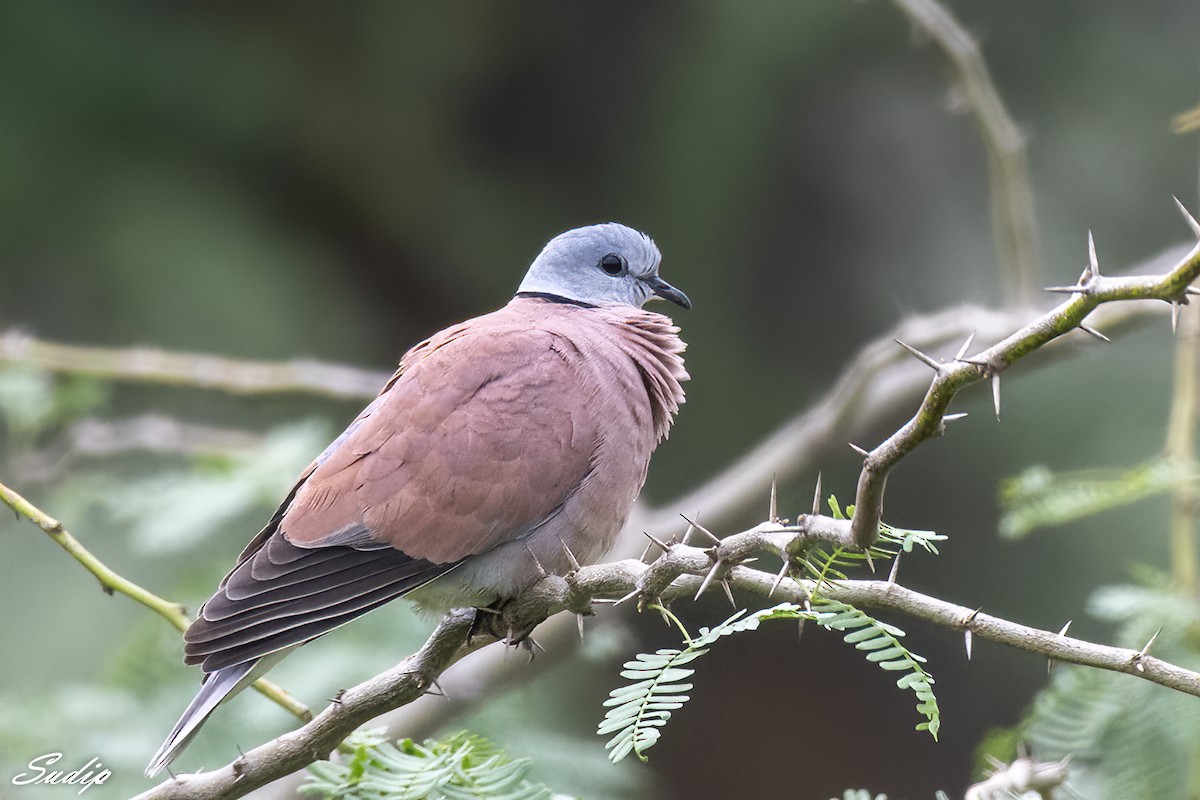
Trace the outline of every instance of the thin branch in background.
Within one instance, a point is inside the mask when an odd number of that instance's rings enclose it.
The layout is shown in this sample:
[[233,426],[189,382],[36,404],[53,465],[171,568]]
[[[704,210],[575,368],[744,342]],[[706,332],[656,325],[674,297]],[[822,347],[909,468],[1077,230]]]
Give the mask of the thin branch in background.
[[360,368],[305,359],[285,361],[260,361],[229,358],[205,354],[172,352],[154,348],[112,348],[80,347],[43,341],[15,330],[0,335],[0,361],[29,364],[52,370],[100,377],[118,381],[147,382],[217,390],[234,394],[258,394],[300,392],[338,399],[370,399],[376,396],[390,374]]
[[[935,377],[916,414],[885,441],[871,451],[864,461],[856,493],[856,513],[853,521],[856,545],[867,548],[875,542],[882,515],[885,487],[890,472],[905,456],[923,442],[944,433],[944,419],[950,403],[960,391],[970,385],[994,378],[1004,369],[1057,338],[1075,329],[1100,304],[1118,301],[1155,299],[1169,303],[1173,311],[1186,302],[1189,285],[1200,275],[1200,247],[1200,242],[1166,275],[1109,277],[1100,275],[1098,266],[1089,265],[1076,285],[1064,287],[1050,287],[1050,291],[1070,293],[1070,299],[978,355],[943,364],[928,359],[936,368]],[[1184,209],[1185,216],[1195,228],[1194,222]]]
[[[102,589],[106,594],[121,593],[153,611],[182,633],[188,627],[189,621],[185,608],[181,605],[167,601],[115,572],[97,558],[66,530],[61,522],[45,513],[7,486],[0,484],[0,500],[17,514],[35,524],[95,577],[99,580]],[[253,684],[255,689],[302,721],[310,720],[312,715],[309,709],[276,684],[261,678]]]
[[[705,549],[676,543],[648,565],[633,559],[584,567],[565,576],[548,576],[505,608],[500,624],[521,627],[562,610],[576,612],[590,608],[593,601],[632,595],[666,601],[693,596],[715,563],[730,565],[726,578],[734,589],[766,597],[773,587],[777,601],[803,603],[816,588],[816,581],[786,578],[779,583],[774,574],[743,565],[758,554],[789,554],[817,542],[851,544],[849,521],[808,514],[790,525],[766,522]],[[495,631],[473,631],[474,612],[460,609],[446,616],[420,651],[389,670],[345,692],[310,723],[251,750],[221,769],[175,777],[138,796],[135,800],[233,800],[326,756],[355,728],[387,710],[416,701],[457,659],[497,638]],[[822,581],[821,596],[858,607],[889,609],[958,631],[970,630],[976,638],[997,642],[1059,661],[1120,672],[1195,696],[1200,696],[1200,674],[1138,651],[1096,644],[1059,633],[1028,627],[916,592],[891,581],[867,580]]]
[[21,475],[25,486],[57,480],[81,459],[109,457],[132,452],[155,453],[187,456],[222,455],[248,451],[263,445],[263,435],[247,431],[186,422],[159,413],[148,413],[120,420],[88,418],[73,423],[49,445],[34,451],[17,453],[9,460],[12,471]]
[[977,42],[944,6],[933,0],[893,0],[894,4],[939,45],[957,72],[970,108],[975,118],[988,154],[993,232],[1002,266],[1006,274],[1004,285],[1010,301],[1027,304],[1033,299],[1036,275],[1040,274],[1037,226],[1025,152],[1025,138],[1010,115],[994,85]]
[[[1177,467],[1190,473],[1195,470],[1195,440],[1198,417],[1198,384],[1200,380],[1200,309],[1185,309],[1181,314],[1175,349],[1175,379],[1164,456]],[[1172,571],[1177,587],[1188,596],[1195,596],[1200,590],[1200,566],[1197,553],[1195,523],[1197,495],[1193,481],[1180,481],[1173,492],[1170,528],[1170,548]]]

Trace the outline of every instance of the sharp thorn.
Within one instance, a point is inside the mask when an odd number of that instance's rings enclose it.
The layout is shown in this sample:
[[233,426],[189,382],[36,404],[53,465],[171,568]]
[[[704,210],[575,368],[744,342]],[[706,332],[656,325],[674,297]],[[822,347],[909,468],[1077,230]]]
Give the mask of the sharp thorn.
[[538,571],[540,577],[545,578],[548,574],[542,565],[534,552],[526,541],[525,546],[527,551],[533,560]]
[[1068,620],[1060,630],[1057,635],[1060,637],[1065,637],[1072,623],[1072,620]]
[[647,544],[644,550],[639,559],[642,563],[646,563],[646,560],[651,550],[655,546],[652,542]]
[[1111,339],[1094,328],[1085,324],[1081,323],[1078,326],[1080,330],[1097,338],[1105,342],[1111,343]]
[[964,630],[964,641],[967,660],[970,661],[972,656],[972,631],[968,628]]
[[1180,302],[1172,301],[1171,306],[1172,319],[1171,317],[1172,333],[1174,334],[1177,332],[1178,322],[1181,306]]
[[1185,294],[1195,296],[1200,295],[1200,288],[1188,285],[1190,286],[1185,287]]
[[718,571],[722,565],[721,559],[717,559],[710,570],[705,576],[695,596],[694,600],[699,600],[700,597],[710,584]]
[[957,352],[955,358],[957,360],[962,360],[971,345],[976,334],[973,330],[964,343]]
[[777,495],[777,480],[774,474],[772,478],[769,506],[769,511],[768,520],[773,523],[779,523]]
[[849,445],[853,450],[859,454],[864,457],[869,457],[870,453],[868,451],[854,443],[850,441]]
[[962,419],[968,416],[968,412],[957,412],[959,413],[947,414],[942,417],[943,422],[950,422]]
[[822,494],[822,474],[820,471],[817,477],[813,501],[812,514],[815,515],[820,514]]
[[806,619],[800,618],[798,621],[797,638],[797,642],[801,642],[805,628]]
[[643,531],[643,533],[652,543],[660,548],[664,553],[669,551],[671,546],[649,533],[650,532]]
[[584,614],[576,614],[578,632],[581,642],[584,638]]
[[1189,227],[1196,236],[1200,239],[1200,225],[1180,200],[1176,197],[1174,200]]
[[725,592],[726,596],[734,610],[738,610],[736,602],[734,598],[730,584],[728,580],[721,580],[721,584]]
[[1079,294],[1083,294],[1086,293],[1086,288],[1079,285],[1075,285],[1071,286],[1063,286],[1043,287],[1043,291],[1054,293]]
[[980,612],[982,608],[977,608],[961,620],[960,624],[965,627],[969,627],[969,626],[976,618]]
[[614,606],[620,605],[639,596],[640,592],[639,588],[633,591],[617,600],[612,602],[613,607]]
[[915,358],[938,372],[942,371],[943,365],[928,355],[898,339],[893,340],[908,352]]
[[580,563],[561,536],[558,537],[558,538],[569,563],[573,570],[577,571],[581,569]]
[[1089,263],[1088,268],[1091,278],[1096,278],[1100,277],[1100,272],[1093,234],[1089,229],[1088,236]]
[[900,551],[894,557],[887,581],[889,584],[895,584],[897,578],[900,561]]
[[1145,657],[1156,640],[1161,633],[1162,628],[1159,628],[1151,637],[1139,652],[1138,654],[1138,658]]
[[449,696],[444,689],[438,682],[436,679],[431,679],[431,688],[436,688],[437,692],[436,693],[448,700]]
[[875,574],[876,571],[874,562],[869,547],[863,551],[865,556],[865,559],[872,574]]
[[1000,389],[1000,376],[999,372],[994,372],[991,378],[992,389],[994,409],[997,420],[1000,421],[1001,412]]
[[719,545],[721,541],[717,536],[697,522],[694,521],[681,514],[681,517],[697,530],[705,535],[715,544]]
[[1055,666],[1057,662],[1054,658],[1047,658],[1047,676],[1051,675]]
[[783,579],[787,576],[790,568],[790,560],[785,556],[781,567],[771,588],[768,593],[768,600],[781,585]]
[[[682,536],[681,543],[687,545],[689,541],[690,536],[695,532],[695,525],[689,522],[688,528]],[[683,515],[679,515],[683,518],[686,519]],[[698,513],[696,516],[698,517]]]

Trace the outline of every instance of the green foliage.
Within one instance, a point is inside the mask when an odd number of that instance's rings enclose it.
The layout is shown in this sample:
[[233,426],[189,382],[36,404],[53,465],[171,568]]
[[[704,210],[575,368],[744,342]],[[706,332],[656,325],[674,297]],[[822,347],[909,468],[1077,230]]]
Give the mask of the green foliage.
[[[1017,730],[1040,760],[1052,760],[1072,755],[1071,784],[1084,796],[1098,800],[1122,800],[1133,797],[1152,797],[1158,800],[1192,800],[1200,786],[1200,712],[1195,698],[1117,673],[1063,665],[1056,668],[1049,686],[1039,694]],[[1138,650],[1156,633],[1153,654],[1190,670],[1200,669],[1197,635],[1200,631],[1200,606],[1170,590],[1165,577],[1155,576],[1149,585],[1113,587],[1096,592],[1088,607],[1093,616],[1117,624],[1116,645]]]
[[487,739],[464,732],[439,740],[426,740],[423,745],[406,738],[394,744],[384,740],[377,732],[365,732],[347,740],[353,751],[345,762],[321,761],[309,766],[310,777],[299,791],[331,800],[493,800],[550,800],[554,795],[546,786],[529,781],[527,777],[533,763],[528,759],[512,759]]
[[1169,492],[1182,483],[1195,480],[1197,476],[1193,472],[1165,459],[1157,458],[1125,470],[1085,470],[1056,474],[1043,466],[1034,466],[1000,484],[1000,501],[1004,514],[1000,522],[1000,533],[1007,538],[1020,538],[1039,528],[1061,524]]
[[621,676],[632,683],[613,689],[604,704],[608,709],[597,730],[600,735],[615,734],[606,745],[615,764],[631,752],[646,761],[645,752],[657,742],[671,715],[688,701],[692,684],[685,681],[694,674],[694,669],[686,666],[708,652],[711,645],[723,636],[757,629],[762,621],[774,619],[790,619],[813,622],[826,629],[845,633],[844,640],[866,654],[866,658],[885,670],[905,673],[897,681],[898,688],[915,692],[918,701],[917,709],[926,719],[916,729],[927,730],[936,739],[940,723],[940,711],[932,688],[933,678],[921,667],[925,659],[904,647],[898,640],[906,634],[898,628],[876,620],[857,608],[837,601],[815,600],[810,610],[789,602],[748,614],[743,609],[712,629],[702,628],[698,637],[689,637],[685,630],[686,646],[682,649],[661,649],[652,654],[638,654],[635,660],[625,663]]
[[0,426],[7,431],[8,443],[13,450],[19,450],[32,444],[37,437],[55,427],[74,420],[97,408],[108,399],[109,385],[87,376],[56,375],[45,370],[23,365],[0,365]]

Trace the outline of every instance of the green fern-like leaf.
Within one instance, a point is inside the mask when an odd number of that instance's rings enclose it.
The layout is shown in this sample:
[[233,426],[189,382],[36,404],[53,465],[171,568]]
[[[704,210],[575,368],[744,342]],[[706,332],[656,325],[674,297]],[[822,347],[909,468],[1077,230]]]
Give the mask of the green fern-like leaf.
[[914,692],[917,699],[917,711],[925,717],[926,721],[917,725],[917,730],[927,730],[936,741],[940,725],[940,711],[933,689],[934,680],[923,667],[924,658],[910,651],[901,644],[900,639],[906,634],[900,629],[871,617],[861,610],[847,604],[830,600],[817,600],[813,606],[817,623],[823,627],[845,632],[844,641],[867,654],[866,658],[885,670],[905,673],[897,680],[897,687]]
[[466,733],[460,733],[440,741],[428,740],[422,746],[408,739],[395,743],[369,739],[352,742],[353,752],[345,763],[317,762],[309,767],[310,777],[300,791],[332,800],[548,800],[553,794],[545,786],[528,781],[527,775],[532,765],[528,759],[511,759],[486,739]]
[[648,760],[644,752],[656,743],[673,712],[680,709],[691,698],[686,693],[694,687],[688,681],[695,669],[686,666],[708,652],[711,645],[724,636],[757,629],[762,622],[773,619],[805,620],[845,634],[844,639],[885,670],[905,673],[896,681],[899,688],[915,692],[918,701],[917,709],[926,719],[916,729],[927,730],[936,740],[940,722],[940,712],[932,687],[933,679],[921,665],[926,660],[911,652],[900,643],[904,631],[874,619],[857,608],[837,601],[815,600],[810,610],[789,602],[748,614],[743,609],[712,629],[702,628],[695,638],[689,637],[684,649],[661,649],[652,654],[638,654],[634,661],[626,662],[620,676],[633,683],[613,689],[604,704],[608,709],[597,730],[600,735],[615,734],[606,745],[614,764],[633,752],[642,761]]
[[1000,522],[1000,533],[1009,538],[1020,538],[1039,528],[1057,525],[1137,502],[1146,498],[1166,493],[1183,483],[1196,480],[1195,472],[1165,459],[1155,459],[1125,470],[1087,470],[1055,474],[1043,466],[1031,467],[1020,474],[1003,482],[1000,491],[1000,499],[1004,514]]
[[601,735],[616,734],[606,745],[615,764],[632,752],[645,762],[644,752],[656,743],[672,712],[679,709],[690,699],[686,692],[691,690],[693,684],[684,682],[695,670],[682,666],[707,653],[707,648],[692,642],[686,650],[662,649],[653,654],[638,654],[634,661],[626,662],[620,675],[634,683],[613,690],[604,704],[609,709],[596,731]]

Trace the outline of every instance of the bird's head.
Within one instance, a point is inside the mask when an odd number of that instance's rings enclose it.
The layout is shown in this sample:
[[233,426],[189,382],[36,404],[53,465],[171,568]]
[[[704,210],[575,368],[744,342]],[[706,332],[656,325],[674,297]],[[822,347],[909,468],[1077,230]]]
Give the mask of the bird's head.
[[692,305],[685,294],[662,279],[658,273],[662,256],[653,241],[645,234],[618,223],[605,223],[576,229],[558,235],[549,242],[531,265],[518,291],[551,295],[593,305],[625,305],[639,308],[655,296],[666,299],[686,309]]

